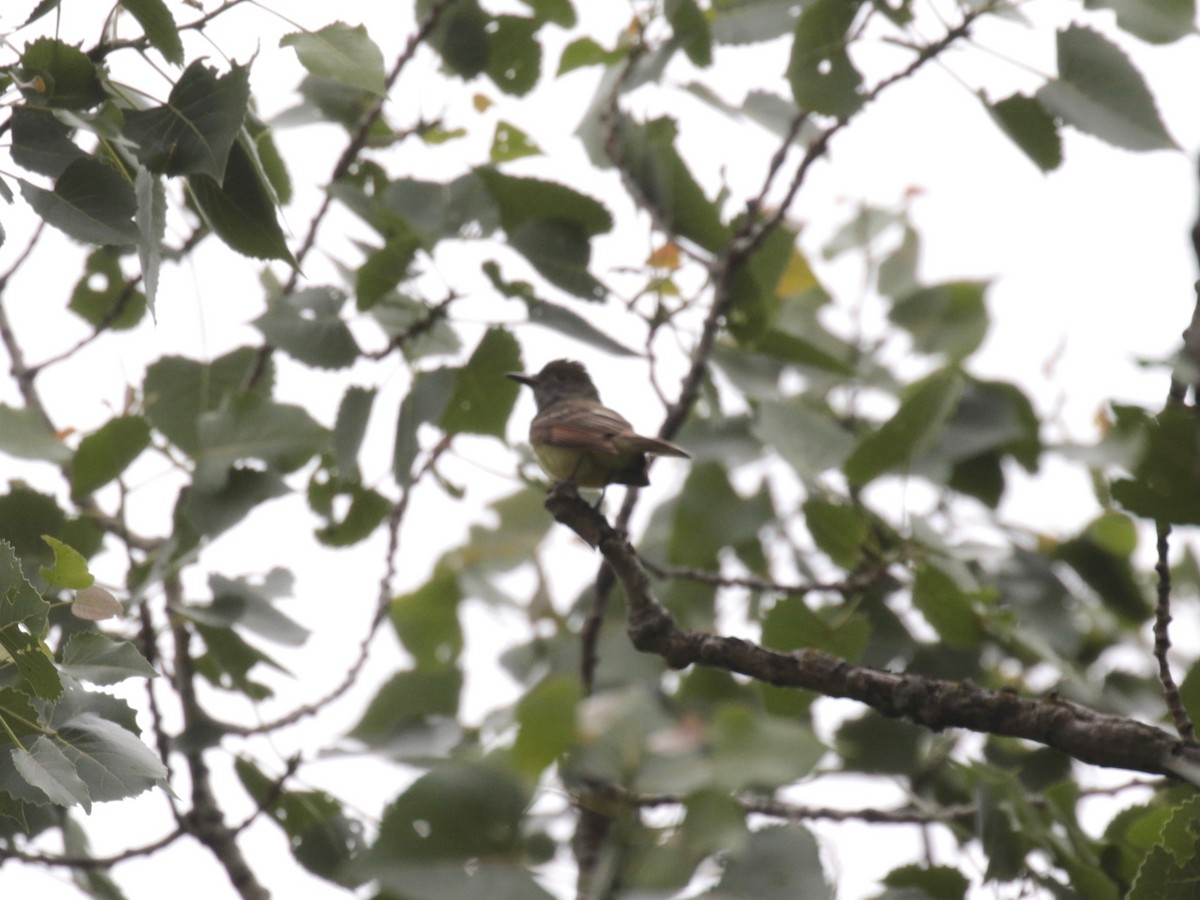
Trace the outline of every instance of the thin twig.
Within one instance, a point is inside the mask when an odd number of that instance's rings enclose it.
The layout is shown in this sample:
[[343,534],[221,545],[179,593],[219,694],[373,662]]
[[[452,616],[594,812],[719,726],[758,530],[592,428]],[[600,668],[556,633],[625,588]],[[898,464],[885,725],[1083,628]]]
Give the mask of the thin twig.
[[727,576],[717,572],[687,567],[668,566],[652,562],[642,557],[642,564],[658,578],[689,580],[719,587],[744,588],[757,591],[787,595],[802,595],[810,593],[838,593],[844,595],[857,594],[888,573],[888,565],[881,564],[860,572],[854,573],[842,580],[826,582],[806,582],[789,584],[751,576]]
[[380,627],[386,619],[395,591],[399,545],[399,531],[414,488],[434,466],[439,458],[450,446],[453,437],[447,434],[432,450],[410,485],[404,490],[398,502],[393,506],[388,522],[388,541],[385,570],[380,580],[376,609],[366,634],[360,642],[358,655],[338,684],[318,700],[299,707],[278,718],[250,727],[224,723],[219,726],[230,733],[244,736],[269,733],[294,724],[302,719],[317,713],[341,697],[356,684],[369,655],[370,647]]
[[1159,523],[1157,530],[1157,559],[1155,570],[1158,576],[1157,597],[1154,630],[1154,655],[1158,662],[1159,680],[1163,687],[1165,701],[1181,739],[1192,744],[1196,743],[1193,723],[1182,701],[1179,689],[1172,674],[1168,658],[1171,646],[1169,627],[1172,618],[1170,610],[1171,576],[1169,560],[1169,537],[1172,529],[1168,523]]

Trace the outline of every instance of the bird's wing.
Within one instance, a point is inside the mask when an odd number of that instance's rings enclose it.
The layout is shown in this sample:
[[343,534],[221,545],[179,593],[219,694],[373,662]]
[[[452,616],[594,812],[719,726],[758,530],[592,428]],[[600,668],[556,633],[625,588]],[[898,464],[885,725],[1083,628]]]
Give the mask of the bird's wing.
[[614,435],[632,434],[632,425],[617,413],[599,403],[577,399],[552,405],[536,416],[531,427],[530,438],[532,443],[579,450],[617,455],[621,450],[613,440]]

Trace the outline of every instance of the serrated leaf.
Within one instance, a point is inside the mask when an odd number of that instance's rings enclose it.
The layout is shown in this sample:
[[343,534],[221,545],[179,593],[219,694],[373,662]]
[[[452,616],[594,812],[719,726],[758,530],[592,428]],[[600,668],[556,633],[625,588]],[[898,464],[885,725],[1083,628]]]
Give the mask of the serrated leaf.
[[219,491],[226,486],[231,468],[240,461],[253,458],[285,474],[298,468],[315,455],[328,449],[330,433],[299,406],[272,402],[263,396],[242,394],[231,398],[219,408],[201,415],[198,424],[199,451],[196,456],[197,465],[193,485],[203,491]]
[[383,246],[372,251],[357,271],[355,277],[356,306],[360,310],[368,310],[386,297],[402,281],[409,277],[409,271],[420,245],[420,239],[413,233],[404,229],[402,234],[393,237]]
[[711,251],[716,251],[729,240],[730,232],[723,222],[716,205],[709,201],[699,184],[692,175],[674,145],[678,131],[675,121],[665,117],[641,124],[622,116],[618,123],[617,132],[622,169],[635,183],[665,229],[671,234],[690,240]]
[[133,186],[114,169],[90,157],[84,157],[70,162],[55,182],[53,190],[46,190],[22,179],[18,179],[22,196],[40,217],[69,236],[84,243],[124,245],[136,243],[140,234],[132,219],[138,208]]
[[168,772],[156,755],[135,735],[118,724],[91,712],[85,712],[72,718],[58,727],[59,745],[86,785],[93,801],[117,800],[137,795],[152,787],[164,784]]
[[75,454],[71,469],[71,481],[72,497],[83,497],[97,490],[116,478],[150,445],[150,427],[142,416],[126,415],[111,420],[95,432],[83,438]]
[[151,109],[125,111],[123,134],[135,143],[138,159],[152,172],[169,175],[205,175],[219,182],[226,176],[230,153],[244,121],[249,99],[249,69],[235,64],[224,76],[197,61],[188,66],[172,89],[166,104]]
[[262,332],[268,342],[304,364],[321,369],[343,368],[352,364],[360,354],[359,348],[348,326],[340,315],[345,299],[336,289],[315,286],[281,297],[268,298],[268,309],[251,323]]
[[155,306],[162,255],[162,244],[166,226],[166,205],[165,192],[161,178],[155,177],[144,167],[138,169],[135,185],[137,204],[135,220],[140,236],[137,247],[142,273],[143,298],[153,317],[155,313]]
[[983,101],[989,113],[1005,134],[1044,172],[1056,169],[1061,163],[1063,158],[1062,143],[1055,120],[1036,99],[1019,94],[1015,94],[993,104]]
[[809,111],[842,118],[850,116],[863,104],[864,98],[860,91],[863,78],[853,64],[847,52],[850,29],[857,15],[860,3],[849,0],[817,0],[803,7],[796,25],[787,76],[797,106]]
[[52,38],[40,38],[28,44],[20,57],[21,79],[20,88],[27,100],[36,106],[81,110],[93,107],[105,100],[107,96],[94,63],[78,48]]
[[515,382],[505,377],[506,373],[520,370],[521,361],[519,344],[506,329],[492,328],[486,333],[465,365],[456,372],[453,392],[439,421],[439,427],[448,434],[467,433],[486,434],[502,438],[520,387]]
[[109,685],[118,683],[132,677],[151,678],[158,676],[156,670],[129,641],[118,641],[96,632],[80,632],[71,636],[64,647],[62,663],[63,670],[74,678],[100,685]]
[[955,408],[963,386],[962,376],[951,370],[936,373],[913,386],[894,415],[877,430],[865,433],[843,466],[847,478],[853,485],[863,485],[887,471],[904,469],[922,452],[936,441],[944,424]]
[[288,247],[276,214],[275,198],[263,174],[250,154],[240,141],[235,141],[229,153],[223,177],[220,182],[205,174],[191,175],[188,180],[195,201],[206,222],[227,246],[244,255],[260,259],[278,259],[294,265],[295,261]]
[[1106,8],[1116,11],[1118,25],[1124,30],[1150,43],[1169,43],[1196,33],[1196,5],[1194,0],[1086,0],[1085,7],[1089,9]]
[[79,776],[75,767],[64,753],[48,737],[40,735],[33,741],[28,749],[18,746],[12,750],[13,765],[19,775],[43,793],[54,804],[62,807],[80,805],[89,813],[91,808],[91,797],[86,784]]
[[87,157],[86,152],[71,140],[71,128],[60,121],[50,110],[20,106],[13,110],[11,122],[12,142],[11,152],[13,160],[24,168],[56,179],[72,161]]
[[183,49],[176,23],[169,9],[162,0],[122,0],[122,5],[140,24],[147,39],[163,56],[167,61],[177,65],[183,65]]
[[1059,77],[1043,85],[1036,93],[1037,99],[1047,111],[1083,131],[1124,149],[1139,151],[1179,148],[1168,133],[1159,115],[1156,103],[1141,75],[1121,49],[1096,31],[1073,24],[1057,35]]
[[286,35],[280,40],[280,46],[293,47],[302,65],[314,75],[326,78],[379,95],[386,89],[383,55],[363,25],[351,26],[339,21],[312,32],[297,32]]
[[[196,424],[203,413],[217,409],[227,397],[239,391],[257,365],[259,356],[254,349],[243,346],[207,363],[178,356],[165,356],[148,366],[142,390],[148,421],[186,454],[194,456],[200,448]],[[256,381],[257,390],[269,394],[273,383],[272,369],[268,367]]]

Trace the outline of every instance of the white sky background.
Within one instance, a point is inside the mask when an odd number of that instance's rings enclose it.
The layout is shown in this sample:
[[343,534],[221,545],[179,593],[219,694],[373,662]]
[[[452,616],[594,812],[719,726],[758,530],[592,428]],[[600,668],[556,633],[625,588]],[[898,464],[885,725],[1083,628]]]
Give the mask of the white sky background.
[[[971,91],[985,87],[993,100],[1037,84],[1019,65],[969,49],[952,54],[875,104],[832,143],[831,163],[818,163],[791,214],[806,225],[802,242],[839,305],[856,303],[861,289],[853,259],[821,265],[817,250],[862,199],[892,207],[912,186],[923,190],[912,209],[923,240],[923,278],[992,277],[993,330],[972,371],[1022,383],[1042,412],[1059,409],[1066,436],[1089,439],[1095,412],[1113,398],[1156,405],[1166,394],[1163,370],[1139,371],[1134,359],[1168,355],[1191,314],[1195,268],[1187,237],[1197,207],[1194,165],[1181,153],[1128,154],[1067,130],[1065,166],[1045,177],[995,129]],[[58,425],[87,432],[124,406],[126,385],[140,385],[146,363],[170,352],[207,359],[260,337],[247,323],[264,309],[255,263],[239,259],[210,238],[191,261],[164,271],[156,323],[97,341],[73,362],[47,370],[39,383]],[[204,571],[253,575],[281,563],[296,572],[297,597],[283,608],[315,632],[295,654],[266,645],[267,652],[297,666],[295,683],[281,681],[268,717],[321,694],[341,679],[373,610],[383,545],[378,537],[350,551],[323,551],[311,542],[312,520],[299,496],[266,506],[206,552]],[[495,117],[524,129],[549,155],[518,162],[509,171],[563,179],[627,213],[601,175],[593,187],[577,182],[582,151],[572,133],[596,75],[576,72],[550,88],[537,105],[510,102],[489,84],[443,88],[432,53],[422,52],[393,95],[388,118],[397,127],[440,114],[471,131],[473,139],[423,150],[406,143],[416,177],[450,177],[485,159]],[[421,584],[439,553],[462,535],[487,501],[516,489],[510,458],[482,439],[459,441],[445,472],[469,489],[467,503],[447,504],[432,490],[419,491],[402,534],[400,590]],[[3,297],[31,363],[52,356],[88,331],[63,309],[81,265],[71,243],[53,234]],[[188,44],[222,67],[221,52],[244,63],[257,54],[250,82],[266,118],[288,107],[304,70],[277,42],[292,26],[248,6],[208,29],[215,46]],[[712,193],[723,175],[737,192],[757,189],[763,157],[720,137],[753,134],[686,98],[665,109],[682,118],[681,152]],[[1154,49],[1116,35],[1144,73],[1172,135],[1192,155],[1200,140],[1193,90],[1200,77],[1196,38]],[[186,844],[115,870],[131,898],[158,896],[167,882],[184,897],[225,890],[224,876],[209,855]],[[1011,518],[1056,534],[1076,529],[1094,512],[1085,477],[1055,469],[1005,503]],[[296,246],[345,137],[334,128],[305,128],[277,136],[300,196],[285,216]],[[476,718],[514,695],[494,663],[498,646],[521,639],[502,614],[468,603],[470,667],[465,707]],[[411,32],[411,14],[371,0],[295,0],[278,5],[301,26],[320,27],[332,18],[365,23],[390,64]],[[403,662],[391,636],[378,638],[366,679],[349,702],[272,740],[279,757],[324,745],[351,726],[377,684]],[[371,815],[412,776],[364,757],[304,766],[302,780],[348,798]],[[98,854],[154,839],[169,825],[162,797],[151,794],[130,803],[98,804],[86,824]],[[1047,75],[1055,70],[1052,23],[1066,23],[1076,4],[1036,3],[1039,29],[1003,23],[975,32],[979,42]],[[281,831],[263,821],[246,832],[245,850],[261,878],[278,896],[344,897],[291,864]],[[866,896],[890,862],[883,851],[877,872],[863,866],[867,842],[893,848],[901,831],[841,825],[819,830],[841,838],[827,844],[844,900]],[[530,369],[566,353],[598,365],[601,394],[644,383],[644,363],[609,360],[528,327],[518,330]],[[157,460],[143,460],[131,474],[132,507],[147,532],[158,533],[167,521],[177,482]],[[744,50],[721,81],[723,97],[736,103],[747,88],[774,78],[783,94],[783,55]],[[400,369],[377,399],[368,442],[367,472],[386,473],[395,411],[405,386]],[[325,379],[281,363],[281,399],[305,403],[319,420],[331,424],[341,392],[312,394]],[[45,900],[79,896],[62,875],[8,865],[2,871],[5,894],[26,888]],[[627,5],[579,2],[585,32],[610,46],[628,19]],[[623,232],[598,249],[596,271],[645,258],[649,235],[641,217],[637,234]],[[558,603],[570,602],[578,573],[595,571],[591,553],[561,538],[562,572],[552,573]],[[353,219],[340,214],[325,224],[318,245],[351,264],[360,258],[349,237],[370,237]],[[30,218],[20,202],[0,211],[8,236],[0,252],[0,272],[26,244]],[[498,311],[517,317],[517,305],[497,298],[478,275],[479,295],[456,310],[484,326]],[[648,431],[661,411],[648,391],[629,391],[622,411]],[[65,38],[93,42],[99,26],[75,27],[93,4],[66,0]],[[0,472],[58,490],[54,480],[4,457]],[[0,10],[0,32],[14,29],[36,4],[30,0]],[[311,284],[334,278],[329,260],[314,253],[304,265]],[[655,468],[657,492],[668,493],[682,472],[665,463]],[[459,285],[459,252],[447,246],[436,261]],[[858,61],[873,75],[890,71],[898,56]],[[468,103],[478,89],[499,105],[481,116]],[[361,367],[352,380],[372,384],[386,368]],[[523,398],[512,436],[522,441],[529,398]],[[634,107],[657,111],[662,103],[637,95]],[[198,600],[208,595],[199,576],[187,584]],[[241,808],[230,811],[232,821],[252,809],[234,786]],[[248,709],[235,707],[218,713],[251,721]],[[0,402],[20,402],[5,380]],[[684,66],[670,71],[680,83],[694,77]],[[544,75],[558,64],[552,49],[543,62]],[[36,35],[22,31],[10,40],[18,47]],[[260,759],[274,755],[260,743],[251,748]],[[680,363],[667,359],[665,385]],[[137,704],[143,689],[135,684],[126,691]],[[567,876],[548,888],[570,890]],[[176,880],[185,871],[196,892]],[[363,345],[379,346],[364,328]],[[814,792],[798,799],[826,803]]]

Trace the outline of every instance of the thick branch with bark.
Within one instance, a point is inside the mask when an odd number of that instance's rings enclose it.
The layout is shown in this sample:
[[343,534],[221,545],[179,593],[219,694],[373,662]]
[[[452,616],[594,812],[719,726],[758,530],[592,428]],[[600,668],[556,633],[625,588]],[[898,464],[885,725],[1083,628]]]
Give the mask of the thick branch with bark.
[[545,504],[554,517],[599,550],[626,594],[629,612],[628,633],[638,651],[659,655],[673,668],[701,665],[737,673],[777,686],[809,690],[826,696],[857,700],[885,716],[904,719],[935,731],[956,728],[1034,741],[1092,765],[1177,777],[1200,764],[1200,750],[1159,728],[1131,719],[1102,713],[1056,697],[1028,698],[1011,691],[985,689],[966,681],[950,681],[909,673],[896,673],[856,664],[827,652],[810,649],[782,653],[742,639],[679,629],[670,613],[656,600],[648,573],[628,539],[569,486],[559,485],[550,494]]

